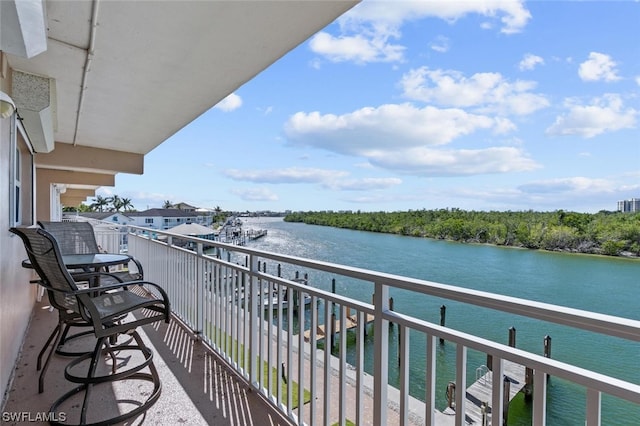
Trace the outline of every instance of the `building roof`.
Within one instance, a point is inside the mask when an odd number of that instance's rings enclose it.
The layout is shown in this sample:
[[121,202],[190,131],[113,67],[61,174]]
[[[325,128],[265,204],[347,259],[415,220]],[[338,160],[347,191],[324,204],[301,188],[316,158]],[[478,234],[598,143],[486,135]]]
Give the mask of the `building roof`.
[[206,236],[214,234],[214,229],[194,223],[189,223],[187,224],[183,224],[173,227],[167,231],[175,233],[182,235],[195,236]]
[[78,212],[77,215],[86,218],[99,220],[103,220],[114,215],[121,215],[127,217],[129,217],[129,213],[115,212]]

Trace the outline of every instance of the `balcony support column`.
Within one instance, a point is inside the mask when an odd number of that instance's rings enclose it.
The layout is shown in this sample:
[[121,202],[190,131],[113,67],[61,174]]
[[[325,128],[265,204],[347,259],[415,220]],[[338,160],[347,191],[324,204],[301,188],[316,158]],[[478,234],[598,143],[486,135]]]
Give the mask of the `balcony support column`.
[[378,401],[381,403],[375,404],[373,424],[379,425],[383,425],[387,424],[387,404],[382,402],[388,401],[387,395],[388,381],[388,353],[389,331],[389,321],[383,318],[384,314],[389,311],[389,287],[379,282],[375,282],[374,305],[374,401]]

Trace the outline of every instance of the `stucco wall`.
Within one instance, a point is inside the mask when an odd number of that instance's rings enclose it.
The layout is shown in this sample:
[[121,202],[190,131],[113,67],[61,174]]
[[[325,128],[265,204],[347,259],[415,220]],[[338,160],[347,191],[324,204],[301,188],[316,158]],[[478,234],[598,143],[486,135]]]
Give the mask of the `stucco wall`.
[[[21,262],[26,256],[23,244],[19,238],[9,232],[9,188],[10,160],[10,131],[11,119],[0,119],[0,395],[2,395],[2,406],[4,406],[5,394],[30,318],[35,299],[36,287],[28,283],[32,276],[30,272],[21,267]],[[0,90],[7,91],[3,88],[7,82],[0,77]]]

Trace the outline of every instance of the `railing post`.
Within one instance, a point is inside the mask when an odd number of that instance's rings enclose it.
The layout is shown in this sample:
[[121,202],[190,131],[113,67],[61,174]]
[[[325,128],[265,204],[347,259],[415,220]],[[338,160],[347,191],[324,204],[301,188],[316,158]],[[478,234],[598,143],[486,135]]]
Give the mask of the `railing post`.
[[202,243],[197,243],[196,273],[196,295],[197,299],[196,324],[196,328],[195,332],[198,339],[202,339],[204,320],[205,305],[204,284],[205,284],[203,262],[203,256],[204,252]]
[[[546,379],[547,375],[543,372],[539,370],[534,370],[534,391],[532,417],[532,425],[541,426],[546,426]],[[587,424],[591,426],[591,422]]]
[[504,368],[504,363],[502,358],[498,357],[492,357],[492,395],[491,426],[502,426],[504,421],[504,415],[503,411],[504,405],[504,388],[503,384]]
[[456,426],[465,426],[466,400],[466,387],[467,365],[467,347],[460,343],[458,343],[456,349],[456,385],[457,391],[455,397],[455,409],[456,413],[455,422]]
[[258,277],[254,274],[258,272],[258,260],[257,256],[252,255],[249,257],[250,281],[250,304],[249,308],[250,324],[249,328],[250,338],[249,342],[250,372],[250,382],[257,390],[260,386],[258,378],[259,371],[258,366],[258,352],[260,335],[259,312],[258,300],[259,298],[259,284]]
[[388,321],[383,318],[383,314],[388,311],[389,295],[389,290],[388,286],[376,281],[375,285],[374,302],[374,388],[374,401],[380,402],[375,404],[373,424],[378,425],[383,425],[387,424],[387,405],[382,401],[387,401],[388,373],[388,350],[389,332]]

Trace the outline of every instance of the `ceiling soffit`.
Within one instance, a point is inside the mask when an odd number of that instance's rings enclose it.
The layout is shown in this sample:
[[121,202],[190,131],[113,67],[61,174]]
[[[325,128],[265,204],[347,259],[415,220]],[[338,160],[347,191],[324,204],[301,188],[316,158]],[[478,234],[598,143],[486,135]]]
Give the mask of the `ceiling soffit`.
[[136,153],[146,154],[271,64],[357,3],[353,1],[142,1],[134,2],[102,1],[84,2],[51,0],[47,2],[48,30],[48,50],[32,59],[27,59],[9,55],[9,64],[14,69],[55,79],[57,101],[55,141],[64,143]]

